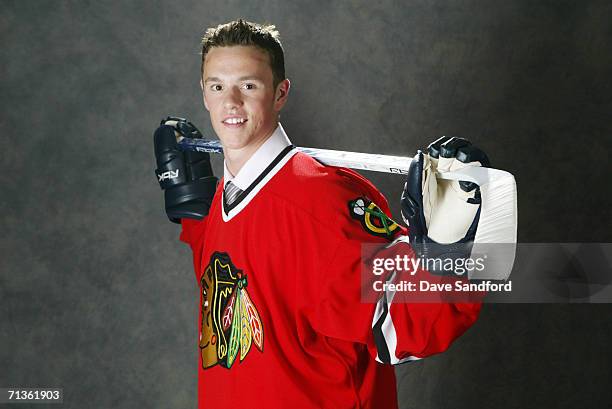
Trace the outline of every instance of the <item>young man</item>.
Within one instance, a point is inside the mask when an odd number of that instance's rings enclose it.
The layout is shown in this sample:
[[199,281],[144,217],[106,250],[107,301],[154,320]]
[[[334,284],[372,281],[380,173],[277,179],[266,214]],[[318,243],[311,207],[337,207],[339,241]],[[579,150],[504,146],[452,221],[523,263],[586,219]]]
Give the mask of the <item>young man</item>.
[[[388,244],[407,232],[390,218],[386,200],[371,183],[351,170],[323,165],[295,149],[277,119],[289,96],[290,82],[285,76],[283,50],[274,26],[263,26],[238,20],[208,30],[203,40],[201,85],[204,103],[224,150],[224,176],[216,188],[207,153],[181,153],[176,146],[176,136],[189,136],[198,131],[186,121],[163,121],[155,136],[159,181],[166,194],[166,210],[170,219],[182,225],[181,239],[192,247],[196,278],[201,290],[199,389],[199,407],[304,408],[397,408],[393,364],[410,361],[443,351],[477,319],[479,304],[401,304],[383,296],[377,304],[361,302],[361,252],[363,243]],[[414,162],[403,199],[403,208],[412,228],[411,241],[429,241],[427,226],[447,224],[423,198],[436,166],[457,166],[456,156],[470,163],[478,151],[465,141],[447,138],[431,146],[430,156],[421,154]],[[477,204],[466,205],[468,223],[451,230],[461,232],[457,238],[469,239],[477,223]],[[476,195],[473,187],[460,191],[460,205]],[[441,241],[449,237],[432,237]]]

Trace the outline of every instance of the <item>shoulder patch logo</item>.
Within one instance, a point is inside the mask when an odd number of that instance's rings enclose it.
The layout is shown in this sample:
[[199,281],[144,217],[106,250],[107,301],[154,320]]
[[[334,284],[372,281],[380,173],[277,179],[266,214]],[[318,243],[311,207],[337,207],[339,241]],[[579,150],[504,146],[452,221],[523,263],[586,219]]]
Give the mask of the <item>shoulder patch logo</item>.
[[258,312],[247,291],[247,278],[242,271],[234,266],[227,253],[214,252],[201,278],[202,305],[201,310],[202,320],[199,345],[201,350],[202,368],[207,369],[218,364],[228,369],[234,364],[240,355],[240,361],[245,359],[253,344],[263,353],[263,325]]
[[392,239],[395,234],[399,229],[399,225],[385,214],[375,203],[364,197],[359,197],[348,202],[349,211],[352,218],[359,220],[364,229],[369,233],[376,236]]

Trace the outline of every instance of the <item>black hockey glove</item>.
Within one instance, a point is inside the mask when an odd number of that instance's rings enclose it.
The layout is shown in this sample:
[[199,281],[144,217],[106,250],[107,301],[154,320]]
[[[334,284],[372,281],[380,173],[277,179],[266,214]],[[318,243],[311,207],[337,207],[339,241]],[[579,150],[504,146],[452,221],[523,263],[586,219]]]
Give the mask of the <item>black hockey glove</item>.
[[201,219],[207,215],[216,189],[218,179],[213,174],[209,154],[198,152],[184,152],[178,149],[177,139],[182,137],[193,138],[202,138],[200,131],[191,123],[182,118],[169,117],[161,121],[160,126],[154,133],[155,154],[157,163],[156,176],[165,196],[165,207],[168,218],[175,223],[180,223],[181,218]]
[[408,233],[410,242],[418,254],[430,257],[439,257],[443,256],[460,257],[469,256],[479,221],[481,200],[479,187],[474,183],[462,181],[437,180],[435,172],[457,171],[468,166],[481,166],[490,167],[489,159],[485,153],[463,138],[451,137],[442,137],[428,146],[427,153],[419,151],[411,162],[401,200],[402,217],[409,226]]

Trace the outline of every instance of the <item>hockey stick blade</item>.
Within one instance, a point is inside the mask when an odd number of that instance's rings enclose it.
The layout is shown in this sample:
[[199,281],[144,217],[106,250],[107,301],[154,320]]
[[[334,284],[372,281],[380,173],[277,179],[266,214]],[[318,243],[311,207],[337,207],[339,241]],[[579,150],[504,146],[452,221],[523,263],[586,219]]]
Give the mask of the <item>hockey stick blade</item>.
[[[468,167],[455,172],[439,172],[435,175],[440,179],[474,182],[480,186],[482,202],[480,219],[474,243],[501,243],[516,244],[517,238],[517,190],[514,176],[510,173],[502,170],[480,167]],[[406,157],[303,147],[297,147],[299,151],[309,155],[326,165],[352,168],[352,169],[399,174],[407,174],[412,158]],[[222,144],[217,140],[181,138],[179,142],[179,147],[184,150],[214,153],[223,153]],[[514,260],[514,253],[509,264],[510,270]]]

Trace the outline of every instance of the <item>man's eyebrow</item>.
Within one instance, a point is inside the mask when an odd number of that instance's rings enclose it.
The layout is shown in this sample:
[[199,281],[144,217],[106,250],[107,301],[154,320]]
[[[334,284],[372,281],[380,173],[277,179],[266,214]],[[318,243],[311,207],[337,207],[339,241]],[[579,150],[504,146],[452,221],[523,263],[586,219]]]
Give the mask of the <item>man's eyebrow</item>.
[[[238,78],[238,81],[253,80],[259,81],[263,81],[260,77],[253,75],[246,75],[248,76],[243,76]],[[215,77],[207,77],[204,82],[204,83],[213,82],[222,82],[221,78]]]
[[254,75],[248,75],[250,76],[245,76],[241,77],[238,79],[239,81],[250,80],[262,81],[263,80],[259,77]]

